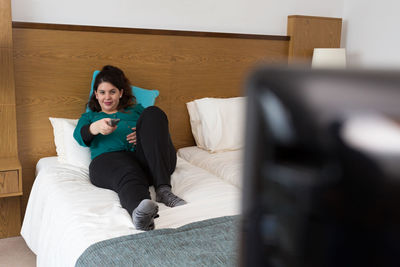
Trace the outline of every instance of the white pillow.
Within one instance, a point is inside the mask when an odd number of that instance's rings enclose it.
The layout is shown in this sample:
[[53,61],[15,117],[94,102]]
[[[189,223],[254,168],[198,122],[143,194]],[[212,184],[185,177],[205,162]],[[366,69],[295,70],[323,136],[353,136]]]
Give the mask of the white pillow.
[[64,120],[63,122],[64,130],[64,143],[66,147],[65,151],[67,163],[73,165],[81,167],[88,169],[91,162],[91,152],[89,147],[84,147],[79,144],[78,143],[73,136],[73,133],[76,127],[76,123]]
[[53,127],[54,141],[59,162],[64,163],[66,163],[66,154],[65,150],[66,150],[64,142],[64,130],[63,121],[69,121],[73,123],[77,124],[78,119],[74,119],[56,118],[50,117],[49,119]]
[[197,147],[204,149],[206,149],[205,145],[204,144],[204,140],[201,127],[201,123],[197,108],[194,101],[193,101],[186,103],[190,119],[191,129],[194,138],[196,143]]
[[89,168],[88,167],[91,161],[90,150],[88,147],[84,147],[79,145],[73,137],[73,133],[78,121],[77,119],[53,118],[49,118],[50,121],[53,127],[54,138],[58,159],[59,162],[73,165],[85,168]]
[[204,148],[210,152],[214,152],[241,149],[244,144],[244,124],[246,97],[235,97],[233,98],[206,98],[194,100],[195,107],[196,107],[201,126],[200,125],[201,130],[199,136],[203,138]]

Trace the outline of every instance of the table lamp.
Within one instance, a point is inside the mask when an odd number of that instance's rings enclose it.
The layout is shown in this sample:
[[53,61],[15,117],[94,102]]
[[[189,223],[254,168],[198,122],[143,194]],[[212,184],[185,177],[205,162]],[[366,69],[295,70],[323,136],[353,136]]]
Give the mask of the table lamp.
[[346,68],[346,55],[345,48],[314,48],[313,56],[312,61],[312,68],[329,68],[342,69]]

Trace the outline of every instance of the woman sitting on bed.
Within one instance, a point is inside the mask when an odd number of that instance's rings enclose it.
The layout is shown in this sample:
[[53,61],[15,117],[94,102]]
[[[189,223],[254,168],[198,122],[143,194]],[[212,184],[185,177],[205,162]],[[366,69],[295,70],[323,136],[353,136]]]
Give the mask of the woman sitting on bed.
[[[89,176],[92,183],[99,187],[113,190],[118,193],[122,207],[126,209],[131,215],[136,229],[143,230],[154,230],[154,220],[158,212],[158,205],[150,199],[149,186],[154,184],[156,191],[156,201],[161,202],[170,207],[186,204],[186,202],[171,192],[170,176],[175,170],[177,158],[175,149],[172,143],[168,129],[168,122],[166,114],[158,107],[152,106],[144,109],[142,105],[135,103],[135,99],[132,95],[129,81],[121,69],[111,66],[104,66],[102,70],[96,77],[94,84],[94,92],[88,103],[90,111],[81,115],[74,133],[74,137],[80,145],[90,147],[92,161],[89,167]],[[113,119],[119,120],[116,126],[112,124]]]

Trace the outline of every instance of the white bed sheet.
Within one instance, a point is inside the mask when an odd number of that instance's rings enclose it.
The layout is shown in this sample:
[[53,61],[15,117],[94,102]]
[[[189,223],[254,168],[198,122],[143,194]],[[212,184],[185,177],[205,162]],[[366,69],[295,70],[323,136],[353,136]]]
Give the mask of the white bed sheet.
[[178,155],[190,163],[196,166],[204,169],[208,171],[214,175],[239,188],[242,188],[243,178],[243,149],[231,151],[226,151],[214,153],[209,152],[196,146],[189,147],[185,147],[178,150]]
[[[121,207],[117,194],[110,190],[98,188],[91,184],[88,177],[88,170],[70,165],[58,163],[56,157],[42,158],[37,165],[37,175],[30,195],[22,228],[21,234],[30,248],[37,256],[37,267],[74,266],[76,261],[86,248],[95,243],[107,239],[141,232],[134,228],[131,218],[126,210]],[[241,193],[237,188],[178,157],[177,167],[172,177],[171,183],[176,194],[186,200],[188,204],[179,207],[171,208],[159,203],[159,218],[155,219],[156,229],[165,228],[175,228],[193,222],[223,216],[239,214]],[[152,199],[155,191],[151,189]]]

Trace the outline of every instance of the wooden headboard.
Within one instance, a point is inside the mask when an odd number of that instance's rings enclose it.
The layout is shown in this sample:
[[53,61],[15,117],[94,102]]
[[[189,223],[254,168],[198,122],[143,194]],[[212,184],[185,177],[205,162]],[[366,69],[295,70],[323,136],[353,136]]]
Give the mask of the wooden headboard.
[[[38,160],[43,157],[56,155],[51,124],[48,117],[79,118],[87,101],[93,71],[101,69],[103,65],[111,64],[122,68],[133,84],[140,87],[160,90],[160,95],[155,103],[168,114],[173,142],[177,148],[194,145],[185,103],[194,99],[205,97],[229,97],[242,95],[244,79],[253,66],[262,62],[271,63],[288,64],[290,36],[249,35],[159,30],[152,30],[44,24],[13,22],[13,46],[18,144],[18,153],[22,166],[24,191],[22,206],[24,211],[34,179],[35,167]],[[309,19],[308,25],[312,25],[323,18],[313,17],[301,17]],[[291,27],[291,38],[296,40],[296,27]],[[305,49],[312,49],[312,41]],[[321,39],[319,34],[315,39]]]

